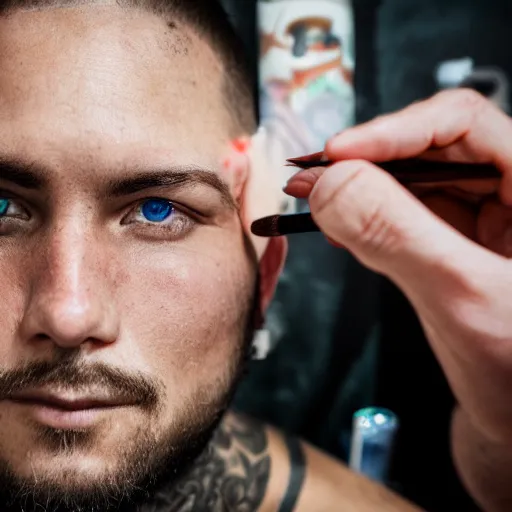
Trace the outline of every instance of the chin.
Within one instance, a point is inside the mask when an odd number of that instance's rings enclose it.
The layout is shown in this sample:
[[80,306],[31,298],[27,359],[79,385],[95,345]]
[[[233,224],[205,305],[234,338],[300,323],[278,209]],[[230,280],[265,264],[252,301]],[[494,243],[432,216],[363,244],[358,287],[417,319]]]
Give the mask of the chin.
[[11,468],[15,474],[25,479],[44,480],[49,478],[65,482],[72,479],[81,479],[80,475],[107,474],[122,466],[122,461],[128,452],[118,440],[126,438],[127,444],[132,445],[139,436],[132,432],[118,432],[118,436],[111,435],[102,428],[78,429],[59,429],[33,423],[29,423],[18,429],[18,435],[13,439],[13,435],[6,437],[6,446],[11,445],[13,449],[5,449],[5,445],[1,447],[0,456],[4,463]]
[[69,431],[50,429],[30,429],[31,437],[26,439],[17,438],[17,442],[10,445],[10,449],[0,451],[0,500],[2,512],[18,511],[30,512],[41,511],[106,512],[122,510],[128,504],[148,503],[160,488],[168,488],[183,475],[204,451],[218,422],[218,418],[211,423],[188,433],[186,438],[177,439],[175,430],[163,432],[156,436],[145,429],[108,435],[101,432],[99,438],[94,431]]
[[[0,494],[0,502],[6,505],[5,511],[11,510],[31,512],[36,510],[86,512],[110,510],[109,503],[111,497],[114,502],[121,503],[122,494],[116,497],[116,489],[120,490],[116,475],[122,476],[118,472],[110,470],[104,459],[90,455],[86,456],[69,454],[49,458],[39,454],[19,466],[4,461],[5,465],[2,469],[2,494]],[[124,494],[129,486],[125,485],[123,490]]]
[[50,456],[41,452],[31,454],[17,464],[7,462],[8,466],[12,468],[13,473],[21,480],[25,481],[29,485],[35,485],[39,482],[53,482],[60,487],[78,488],[94,486],[94,482],[104,482],[111,479],[111,475],[118,474],[123,464],[115,459],[107,459],[104,455],[89,453],[82,453],[78,451],[74,453],[65,453]]
[[[107,450],[102,447],[92,445],[86,446],[77,441],[83,433],[64,431],[52,432],[52,444],[38,442],[32,444],[30,449],[10,453],[0,464],[0,486],[25,496],[26,503],[23,510],[30,510],[30,503],[59,502],[81,511],[85,504],[93,510],[92,506],[102,495],[106,497],[122,486],[126,492],[144,479],[144,470],[129,472],[125,459],[128,454],[119,448]],[[11,502],[15,496],[10,496]]]

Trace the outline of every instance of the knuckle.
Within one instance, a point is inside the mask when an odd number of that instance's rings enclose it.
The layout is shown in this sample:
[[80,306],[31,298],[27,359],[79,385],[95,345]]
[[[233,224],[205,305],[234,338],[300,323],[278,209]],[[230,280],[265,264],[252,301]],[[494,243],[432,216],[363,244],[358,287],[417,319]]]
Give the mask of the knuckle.
[[465,110],[474,115],[478,113],[489,103],[484,96],[472,89],[466,88],[461,88],[456,90],[444,91],[438,94],[438,98],[444,103],[445,101],[453,108]]
[[385,212],[381,204],[375,204],[375,206],[362,217],[359,237],[358,242],[365,254],[374,255],[381,253],[389,254],[398,250],[404,244],[404,237],[400,230],[386,218]]
[[351,196],[355,189],[359,189],[359,183],[364,177],[368,163],[361,161],[351,161],[336,164],[327,169],[324,173],[322,180],[320,180],[310,196],[310,202],[315,208],[317,215],[321,215],[327,209],[344,202]]

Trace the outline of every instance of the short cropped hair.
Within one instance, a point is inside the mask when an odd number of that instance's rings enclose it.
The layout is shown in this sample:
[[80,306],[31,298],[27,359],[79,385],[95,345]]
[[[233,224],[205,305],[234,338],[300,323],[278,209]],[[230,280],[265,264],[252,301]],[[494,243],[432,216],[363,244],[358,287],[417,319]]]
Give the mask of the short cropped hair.
[[[116,4],[122,7],[142,9],[164,18],[170,28],[175,28],[177,23],[183,23],[193,29],[197,35],[206,41],[218,56],[223,67],[224,75],[222,95],[227,109],[232,116],[234,135],[251,134],[256,130],[257,120],[254,93],[254,77],[247,63],[249,62],[242,39],[237,34],[226,12],[218,0],[117,0]],[[87,5],[94,5],[95,0],[0,0],[0,15],[8,14],[19,9],[30,9]]]

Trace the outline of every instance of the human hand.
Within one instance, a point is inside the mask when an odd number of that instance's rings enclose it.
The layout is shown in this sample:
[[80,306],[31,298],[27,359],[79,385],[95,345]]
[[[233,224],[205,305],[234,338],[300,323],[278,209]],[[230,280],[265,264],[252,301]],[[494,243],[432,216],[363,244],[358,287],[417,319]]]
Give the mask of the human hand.
[[[512,389],[512,299],[512,223],[512,121],[483,97],[468,89],[441,93],[429,100],[415,104],[402,111],[345,131],[329,140],[325,152],[328,159],[339,162],[328,168],[316,168],[301,172],[291,179],[285,191],[294,197],[308,197],[314,220],[329,239],[347,248],[366,266],[387,276],[399,286],[414,306],[433,349],[461,406],[475,424],[491,439],[510,440],[512,433],[512,410],[509,406]],[[408,191],[370,161],[376,162],[416,157],[438,160],[494,164],[503,174],[502,180],[457,182],[449,184],[437,184]]]

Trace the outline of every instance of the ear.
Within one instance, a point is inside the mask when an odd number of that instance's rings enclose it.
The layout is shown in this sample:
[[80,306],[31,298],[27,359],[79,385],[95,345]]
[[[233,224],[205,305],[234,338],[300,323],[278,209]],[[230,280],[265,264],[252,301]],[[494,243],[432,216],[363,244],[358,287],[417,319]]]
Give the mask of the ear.
[[288,249],[288,245],[287,240],[283,237],[277,237],[270,240],[259,264],[260,274],[260,311],[263,316],[268,308],[272,300],[278,283],[279,277],[283,269]]
[[278,281],[279,276],[283,268],[287,252],[287,240],[281,237],[269,239],[261,238],[252,235],[250,230],[252,222],[262,217],[279,213],[282,208],[284,194],[279,184],[279,178],[273,170],[266,156],[268,149],[268,142],[266,133],[264,129],[260,129],[253,137],[242,138],[232,142],[225,164],[229,178],[234,180],[231,184],[234,193],[240,204],[240,214],[244,230],[251,242],[259,262],[260,276],[260,298],[259,311],[263,316],[273,297]]
[[[233,145],[239,149],[237,158],[231,153],[231,162],[236,162],[239,169],[244,168],[245,172],[235,171],[234,175],[243,178],[243,184],[240,190],[240,208],[241,218],[246,233],[249,237],[260,261],[263,256],[269,243],[268,239],[257,237],[252,234],[250,229],[252,222],[260,218],[282,212],[284,203],[283,198],[287,197],[284,193],[281,186],[278,171],[269,161],[268,154],[269,142],[265,128],[261,128],[252,137],[245,139],[245,144],[238,142]],[[244,146],[245,151],[239,151]]]

